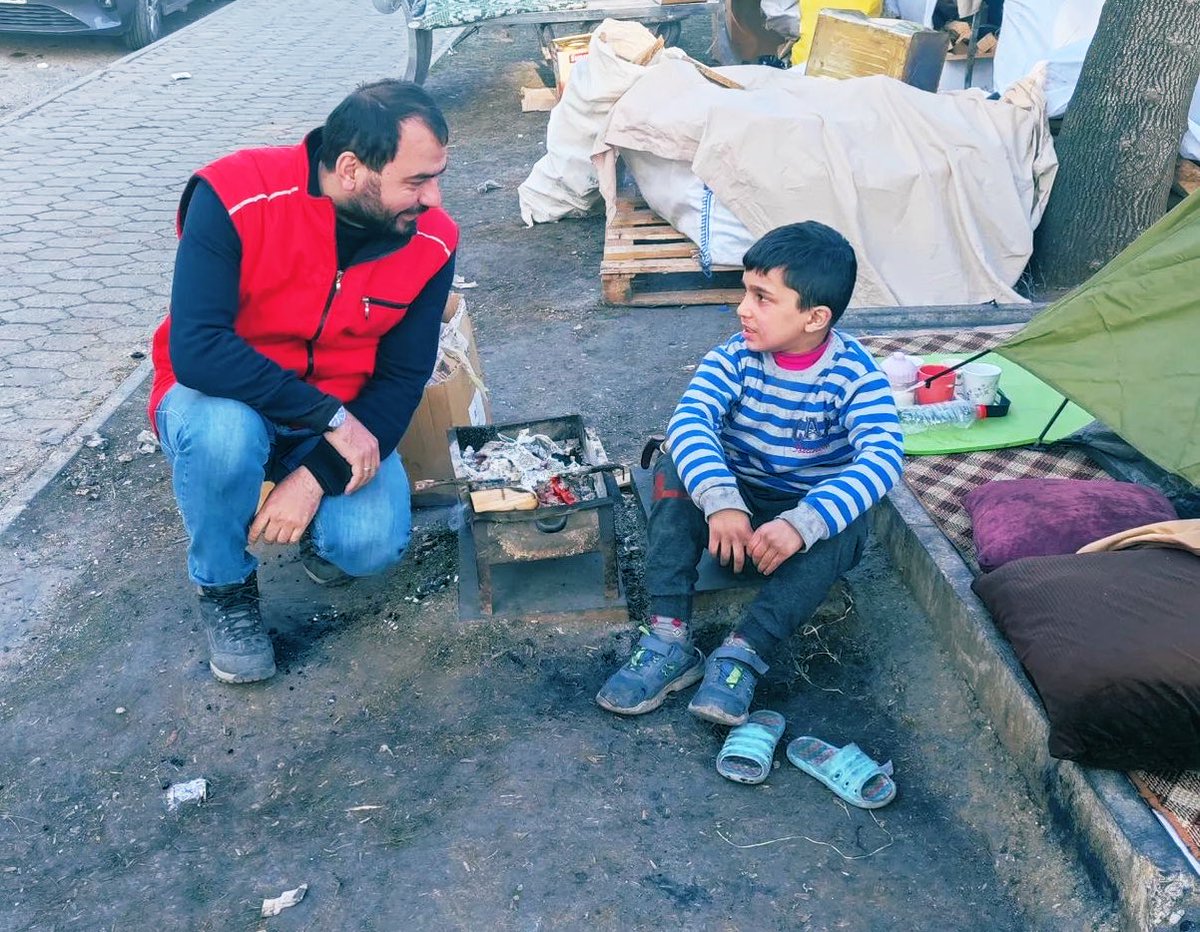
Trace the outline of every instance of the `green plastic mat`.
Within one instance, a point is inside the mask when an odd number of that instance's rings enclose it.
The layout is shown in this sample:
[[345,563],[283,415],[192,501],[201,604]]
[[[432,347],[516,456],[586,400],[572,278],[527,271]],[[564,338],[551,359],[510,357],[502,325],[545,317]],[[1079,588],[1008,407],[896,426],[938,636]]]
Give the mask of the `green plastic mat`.
[[[911,455],[936,455],[1023,446],[1035,441],[1063,400],[1062,395],[1016,363],[992,353],[980,359],[1003,369],[999,387],[1011,401],[1010,413],[1005,417],[984,419],[967,426],[939,426],[905,436],[905,453]],[[1093,417],[1074,403],[1068,403],[1046,436],[1046,443],[1060,439],[1093,421]],[[926,363],[952,364],[969,357],[962,354],[929,354],[922,357]]]

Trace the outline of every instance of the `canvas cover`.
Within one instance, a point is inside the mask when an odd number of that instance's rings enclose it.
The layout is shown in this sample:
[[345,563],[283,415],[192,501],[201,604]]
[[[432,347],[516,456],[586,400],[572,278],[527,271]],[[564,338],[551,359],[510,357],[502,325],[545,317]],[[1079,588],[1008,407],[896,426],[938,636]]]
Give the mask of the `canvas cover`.
[[1024,301],[1013,288],[1031,253],[1033,230],[1040,217],[1058,166],[1035,80],[1021,85],[1003,101],[988,100],[980,91],[938,96],[880,76],[841,80],[807,77],[760,66],[722,69],[747,89],[733,90],[715,86],[687,63],[662,61],[640,78],[615,104],[596,153],[601,163],[601,188],[611,200],[615,188],[614,151],[634,150],[685,162],[756,238],[780,225],[810,218],[824,222],[846,234],[858,253],[860,273],[853,302],[858,307]]
[[[1041,63],[1047,73],[1046,92],[1049,117],[1061,116],[1065,111],[1079,79],[1084,59],[1098,25],[1105,0],[1005,0],[1003,22],[994,62],[994,86],[1000,90],[1020,80]],[[1198,85],[1190,103],[1187,126],[1179,150],[1186,157],[1200,160],[1200,85]]]
[[1196,285],[1200,278],[1200,192],[1186,199],[1074,292],[1052,305],[995,351],[1031,371],[1100,420],[1158,465],[1196,484],[1200,483],[1200,356],[1197,352],[1200,316]]

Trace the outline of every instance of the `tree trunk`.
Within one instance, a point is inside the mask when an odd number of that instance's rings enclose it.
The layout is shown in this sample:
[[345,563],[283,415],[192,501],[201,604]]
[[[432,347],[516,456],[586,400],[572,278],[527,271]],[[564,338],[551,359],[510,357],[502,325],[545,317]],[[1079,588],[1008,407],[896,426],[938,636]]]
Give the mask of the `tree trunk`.
[[1049,288],[1071,287],[1087,279],[1165,213],[1180,141],[1185,130],[1188,106],[1200,75],[1200,0],[1106,0],[1096,34],[1083,64],[1082,73],[1056,142],[1061,165],[1045,215],[1035,235],[1034,277]]

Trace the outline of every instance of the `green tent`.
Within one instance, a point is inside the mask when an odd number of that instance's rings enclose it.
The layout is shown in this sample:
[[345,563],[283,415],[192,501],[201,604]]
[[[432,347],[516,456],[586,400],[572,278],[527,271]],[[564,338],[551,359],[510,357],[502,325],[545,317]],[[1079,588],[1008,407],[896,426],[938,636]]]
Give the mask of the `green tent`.
[[1187,198],[1079,288],[1046,309],[995,351],[1021,365],[1100,420],[1160,467],[1200,485],[1200,195],[1199,191]]

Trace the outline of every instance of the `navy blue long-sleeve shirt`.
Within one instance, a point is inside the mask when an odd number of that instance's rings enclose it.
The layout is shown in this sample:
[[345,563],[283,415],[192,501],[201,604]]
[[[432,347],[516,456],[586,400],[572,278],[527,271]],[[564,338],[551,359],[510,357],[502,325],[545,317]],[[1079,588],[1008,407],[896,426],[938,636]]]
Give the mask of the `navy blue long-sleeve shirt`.
[[[208,183],[197,179],[188,196],[172,286],[170,345],[171,362],[178,382],[205,394],[242,401],[273,422],[323,431],[341,402],[258,352],[235,332],[240,277],[241,243],[226,209]],[[413,415],[435,363],[441,318],[453,279],[455,255],[451,255],[411,304],[403,319],[380,339],[373,376],[347,408],[376,437],[384,457],[398,444]],[[349,466],[324,438],[303,461],[328,495],[341,493],[350,477]],[[353,264],[356,255],[370,258],[395,245],[372,237],[361,229],[339,222],[337,230],[338,264],[341,269]]]

